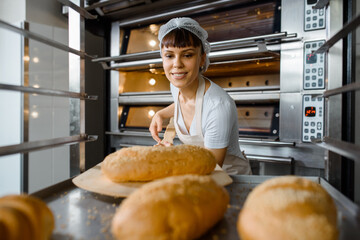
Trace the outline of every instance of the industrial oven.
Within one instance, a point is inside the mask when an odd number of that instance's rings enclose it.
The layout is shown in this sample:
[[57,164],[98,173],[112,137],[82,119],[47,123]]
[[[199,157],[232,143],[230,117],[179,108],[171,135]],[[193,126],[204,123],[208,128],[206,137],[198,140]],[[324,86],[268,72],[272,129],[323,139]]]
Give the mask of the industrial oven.
[[[178,16],[189,16],[195,19],[208,31],[211,47],[210,60],[211,64],[205,75],[226,90],[237,103],[239,128],[239,145],[251,161],[254,172],[261,175],[276,175],[289,174],[322,176],[340,184],[340,177],[335,163],[340,159],[322,147],[324,138],[340,139],[342,135],[339,127],[339,112],[343,103],[340,95],[329,98],[322,96],[326,90],[343,86],[343,73],[338,64],[343,60],[343,47],[340,40],[333,46],[324,43],[333,35],[342,29],[343,7],[342,1],[299,1],[244,1],[173,1],[171,6],[161,1],[154,1],[150,4],[122,8],[120,3],[109,4],[95,3],[89,6],[89,10],[100,12],[112,22],[109,37],[110,57],[100,58],[92,61],[101,63],[104,69],[111,70],[109,74],[109,116],[110,125],[107,133],[111,150],[134,145],[154,145],[148,130],[152,115],[157,111],[172,102],[168,82],[162,70],[157,37],[159,26],[171,18]],[[159,10],[150,14],[147,10],[152,8]],[[320,47],[322,50],[314,54]]]
[[[0,157],[20,153],[25,173],[23,180],[26,186],[35,159],[45,163],[47,155],[29,153],[42,149],[64,146],[60,150],[56,148],[51,154],[67,164],[61,166],[69,169],[67,175],[69,179],[32,194],[47,202],[57,215],[56,239],[70,235],[75,238],[110,238],[109,225],[114,208],[123,200],[94,194],[75,187],[70,179],[102,161],[104,156],[120,148],[138,145],[155,145],[147,128],[155,112],[172,103],[168,81],[165,77],[159,51],[157,36],[160,25],[175,17],[187,16],[196,19],[208,32],[211,46],[210,67],[204,75],[226,90],[234,100],[238,109],[239,145],[249,159],[255,176],[233,176],[234,183],[226,188],[230,191],[232,207],[220,224],[209,232],[203,239],[235,239],[237,230],[231,227],[249,191],[258,184],[274,175],[294,174],[307,177],[321,184],[335,199],[341,222],[341,239],[355,239],[360,211],[357,205],[348,199],[356,200],[358,163],[360,154],[359,143],[359,110],[356,106],[360,98],[354,91],[360,88],[359,82],[355,81],[357,74],[355,45],[357,41],[354,34],[360,21],[356,14],[357,1],[333,0],[155,0],[100,0],[76,1],[58,0],[57,5],[62,7],[61,15],[69,20],[68,31],[57,33],[41,32],[42,26],[29,22],[17,27],[0,20],[0,27],[24,36],[22,57],[32,55],[32,40],[69,52],[79,57],[69,57],[65,74],[70,74],[68,83],[60,87],[54,83],[53,89],[32,85],[31,67],[35,65],[24,58],[22,69],[25,80],[16,86],[0,82],[1,92],[12,91],[34,94],[22,95],[24,119],[22,143],[9,146],[0,145]],[[61,103],[66,109],[54,117],[65,128],[64,132],[44,128],[45,133],[56,132],[55,138],[44,140],[31,137],[31,118],[32,110],[30,105],[37,95],[71,98]],[[54,78],[65,78],[57,70],[60,66],[56,64]],[[74,25],[78,35],[70,36]],[[49,171],[55,172],[58,165],[54,164]],[[45,38],[46,34],[53,35],[55,39]],[[45,74],[45,70],[41,69],[35,74]],[[69,42],[63,38],[67,32],[69,36]],[[95,216],[100,207],[104,212]],[[45,98],[37,101],[48,103]],[[180,144],[179,140],[175,137],[175,144]],[[97,100],[100,104],[91,105]]]

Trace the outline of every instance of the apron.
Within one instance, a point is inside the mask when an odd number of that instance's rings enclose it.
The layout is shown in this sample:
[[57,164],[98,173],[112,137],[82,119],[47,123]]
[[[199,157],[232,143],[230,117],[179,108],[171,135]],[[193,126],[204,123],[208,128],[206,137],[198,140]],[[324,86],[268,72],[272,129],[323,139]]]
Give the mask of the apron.
[[[205,89],[205,81],[203,77],[199,75],[199,85],[196,93],[195,110],[195,114],[194,118],[196,125],[196,134],[192,136],[190,135],[182,134],[182,133],[178,125],[178,116],[180,109],[178,105],[179,103],[179,99],[175,100],[174,123],[175,129],[178,137],[184,144],[193,145],[204,147],[204,140],[202,132],[202,127],[201,123],[202,119],[202,112],[203,100]],[[251,175],[251,169],[248,160],[231,154],[226,154],[223,164],[222,168],[230,175],[242,174],[246,174]]]

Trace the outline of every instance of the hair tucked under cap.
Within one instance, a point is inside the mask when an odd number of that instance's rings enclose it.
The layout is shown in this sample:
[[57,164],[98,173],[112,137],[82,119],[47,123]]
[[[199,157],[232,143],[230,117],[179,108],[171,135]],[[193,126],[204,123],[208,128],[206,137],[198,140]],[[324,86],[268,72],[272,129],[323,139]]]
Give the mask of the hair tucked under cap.
[[160,27],[158,37],[160,44],[159,43],[160,48],[160,52],[161,52],[162,40],[165,36],[173,30],[177,28],[185,29],[193,34],[201,40],[203,49],[206,54],[206,58],[204,67],[203,72],[205,72],[209,66],[210,62],[208,57],[210,52],[210,45],[208,41],[207,42],[208,35],[207,31],[202,28],[199,24],[199,23],[192,19],[190,18],[185,17],[181,18],[174,18],[169,21],[165,24]]

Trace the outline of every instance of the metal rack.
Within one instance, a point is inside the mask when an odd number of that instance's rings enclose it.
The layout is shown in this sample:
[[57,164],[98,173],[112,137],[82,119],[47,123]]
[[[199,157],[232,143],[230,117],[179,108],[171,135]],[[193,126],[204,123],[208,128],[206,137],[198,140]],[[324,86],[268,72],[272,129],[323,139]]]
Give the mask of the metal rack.
[[[69,65],[76,66],[75,73],[70,72],[70,82],[69,91],[54,90],[50,89],[29,87],[26,79],[23,86],[18,86],[7,84],[0,84],[0,89],[10,91],[15,91],[23,93],[31,93],[56,97],[64,97],[70,99],[70,104],[75,107],[70,109],[70,116],[76,115],[78,117],[72,119],[70,124],[76,127],[70,132],[70,136],[37,141],[27,141],[28,137],[25,136],[23,142],[19,144],[11,145],[0,147],[0,156],[9,155],[19,153],[25,153],[23,159],[24,165],[28,165],[28,160],[27,153],[38,150],[51,148],[62,145],[70,145],[71,156],[70,163],[78,163],[78,168],[77,172],[83,172],[85,169],[85,142],[94,141],[98,138],[94,135],[89,135],[85,133],[85,100],[97,100],[97,96],[88,95],[85,91],[84,64],[85,57],[92,58],[96,57],[84,52],[84,20],[82,16],[92,17],[83,7],[83,1],[80,1],[80,7],[69,1],[60,0],[58,1],[69,6],[77,11],[78,13],[71,9],[69,11],[68,21],[69,35],[69,46],[30,31],[27,28],[27,24],[25,24],[24,29],[16,27],[0,19],[0,27],[19,34],[28,39],[32,39],[58,49],[65,51],[69,53]],[[80,24],[75,27],[72,21],[75,18],[80,18]],[[26,185],[22,191],[27,191]],[[77,102],[72,102],[74,98]],[[76,28],[74,32],[72,28]]]
[[[350,143],[332,138],[328,136],[324,136],[323,139],[312,139],[312,143],[316,144],[318,146],[326,149],[330,151],[351,159],[355,161],[360,162],[360,146]],[[350,32],[354,31],[360,24],[360,15],[358,15],[344,26],[344,27],[322,45],[319,49],[314,52],[314,54],[327,52],[332,46],[340,40],[347,36]],[[336,88],[324,91],[322,94],[315,96],[320,96],[327,99],[332,96],[358,90],[360,89],[360,82],[354,82],[356,83],[351,83],[338,88]]]
[[[238,61],[250,61],[258,59],[273,58],[280,55],[276,52],[280,50],[280,43],[283,44],[287,42],[301,41],[295,33],[289,34],[285,32],[265,35],[224,41],[214,42],[210,43],[211,49],[209,56],[210,62],[222,62],[236,57]],[[153,67],[162,67],[162,60],[160,57],[160,52],[158,49],[157,51],[153,51],[138,53],[120,55],[116,56],[92,59],[93,62],[96,62],[101,64],[104,70],[116,69],[127,70],[143,68],[149,68],[150,63]]]

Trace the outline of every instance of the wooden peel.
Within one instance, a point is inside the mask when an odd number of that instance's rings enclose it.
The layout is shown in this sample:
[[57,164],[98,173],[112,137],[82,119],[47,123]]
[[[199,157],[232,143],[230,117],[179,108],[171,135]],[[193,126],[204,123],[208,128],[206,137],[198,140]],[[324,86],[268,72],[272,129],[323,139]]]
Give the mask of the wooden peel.
[[165,131],[164,136],[161,142],[163,145],[166,141],[167,142],[171,144],[173,144],[173,140],[176,134],[173,120],[173,116],[172,118],[170,118],[169,124],[167,126]]
[[[118,197],[126,197],[136,190],[148,182],[127,182],[117,183],[113,182],[104,175],[101,170],[101,162],[99,164],[79,175],[72,179],[72,181],[77,187],[93,192],[109,196]],[[224,186],[231,184],[234,180],[217,164],[216,167],[210,175],[217,184]]]

